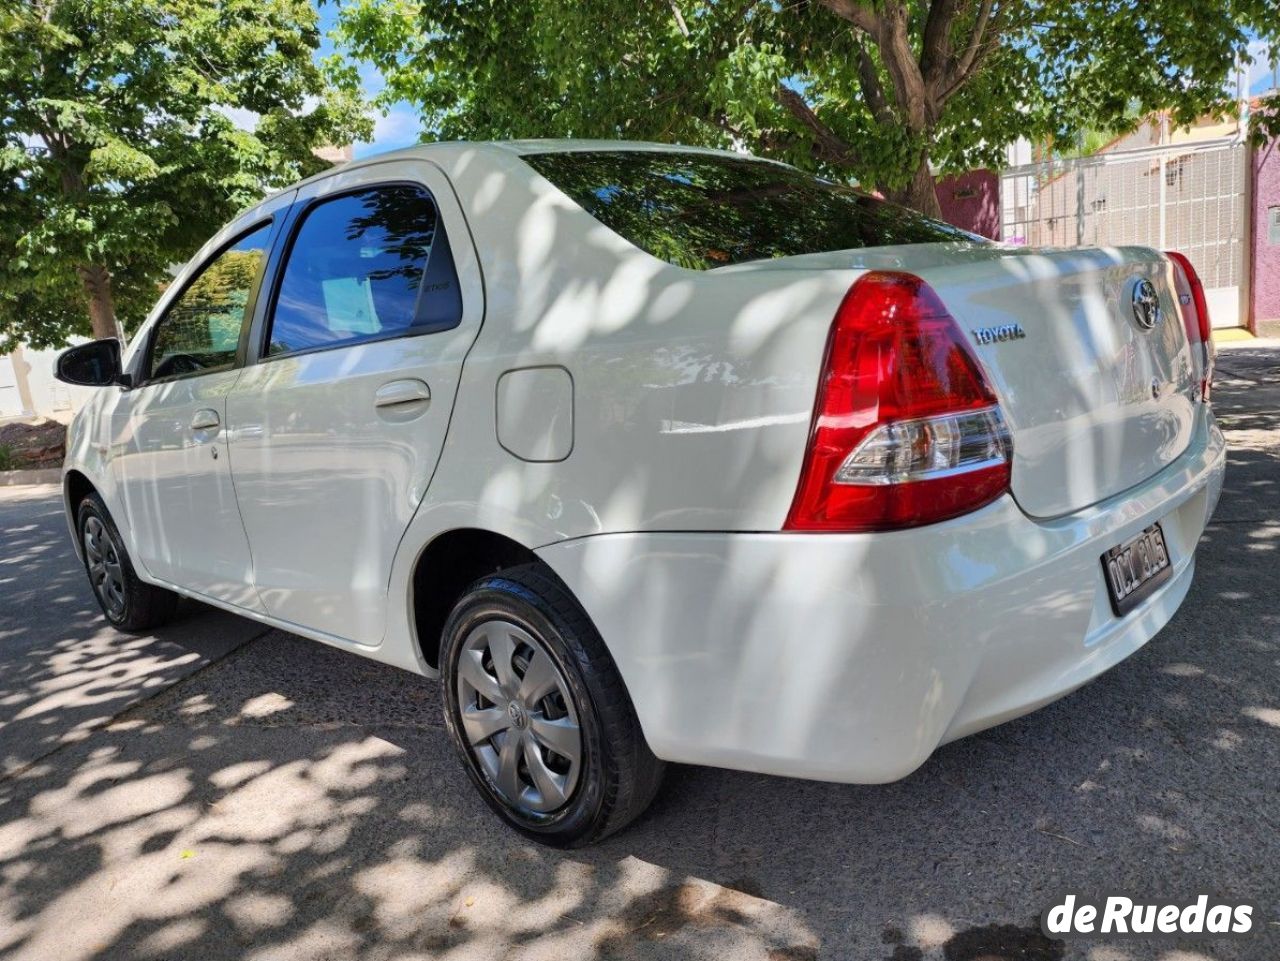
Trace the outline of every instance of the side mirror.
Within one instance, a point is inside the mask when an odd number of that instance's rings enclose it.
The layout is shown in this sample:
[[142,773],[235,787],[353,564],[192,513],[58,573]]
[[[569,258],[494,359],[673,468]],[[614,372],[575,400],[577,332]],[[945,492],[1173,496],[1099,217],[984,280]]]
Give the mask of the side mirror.
[[121,350],[119,341],[115,339],[103,339],[77,346],[64,351],[58,358],[55,373],[56,379],[72,385],[97,387],[117,385],[130,387],[129,377],[121,371]]

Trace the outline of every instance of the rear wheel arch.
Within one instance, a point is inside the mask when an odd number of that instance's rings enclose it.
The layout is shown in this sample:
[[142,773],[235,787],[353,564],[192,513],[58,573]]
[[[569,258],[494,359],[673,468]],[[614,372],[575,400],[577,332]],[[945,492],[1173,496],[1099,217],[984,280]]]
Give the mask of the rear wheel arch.
[[442,631],[455,605],[471,585],[482,577],[527,564],[536,564],[552,577],[557,576],[531,549],[505,535],[478,528],[455,528],[439,534],[424,547],[416,559],[410,583],[410,613],[416,643],[423,660],[433,668],[439,668]]
[[467,589],[444,626],[444,646],[440,654],[446,726],[472,781],[493,810],[516,830],[544,844],[572,848],[591,843],[625,827],[647,807],[661,783],[664,766],[650,751],[624,683],[597,629],[564,583],[542,562],[532,562],[481,578]]

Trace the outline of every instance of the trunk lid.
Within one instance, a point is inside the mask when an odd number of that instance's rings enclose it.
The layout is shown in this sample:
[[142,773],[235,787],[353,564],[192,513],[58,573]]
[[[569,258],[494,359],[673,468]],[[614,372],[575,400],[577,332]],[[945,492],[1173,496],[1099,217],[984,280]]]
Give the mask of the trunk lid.
[[[1055,250],[961,243],[937,243],[814,254],[725,268],[719,271],[843,268],[907,271],[927,281],[963,329],[997,393],[1013,439],[1012,494],[1026,514],[1049,519],[1077,511],[1129,489],[1160,471],[1185,451],[1193,433],[1197,376],[1175,295],[1170,263],[1154,250],[1137,247]],[[1134,293],[1145,281],[1154,288],[1162,318],[1148,329],[1135,316]]]
[[[919,264],[913,270],[930,283],[963,327],[994,384],[1014,439],[1012,493],[1025,513],[1048,519],[1076,511],[1127,490],[1159,472],[1187,449],[1193,432],[1197,378],[1174,292],[1170,264],[1149,248],[1061,250],[1016,250],[974,247],[961,263]],[[1158,300],[1161,317],[1150,329],[1138,319],[1134,298],[1153,289]]]

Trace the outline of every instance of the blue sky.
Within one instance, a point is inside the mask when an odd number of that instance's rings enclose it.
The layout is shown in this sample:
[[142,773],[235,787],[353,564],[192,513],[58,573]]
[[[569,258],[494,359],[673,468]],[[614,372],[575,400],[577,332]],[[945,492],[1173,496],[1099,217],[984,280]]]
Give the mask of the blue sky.
[[1265,43],[1255,40],[1250,46],[1251,52],[1259,62],[1251,67],[1248,80],[1250,94],[1259,94],[1272,89],[1275,85],[1275,72],[1270,64],[1265,62],[1267,58],[1267,52]]
[[[410,145],[417,141],[421,125],[415,112],[404,102],[392,105],[386,116],[375,114],[375,127],[372,142],[355,144],[355,156],[359,158],[367,155]],[[335,1],[317,5],[323,32],[327,35],[336,23],[340,4]],[[367,65],[361,68],[361,78],[367,95],[371,96],[383,90],[383,81],[378,72]],[[326,56],[334,52],[333,43],[325,36],[319,55]]]

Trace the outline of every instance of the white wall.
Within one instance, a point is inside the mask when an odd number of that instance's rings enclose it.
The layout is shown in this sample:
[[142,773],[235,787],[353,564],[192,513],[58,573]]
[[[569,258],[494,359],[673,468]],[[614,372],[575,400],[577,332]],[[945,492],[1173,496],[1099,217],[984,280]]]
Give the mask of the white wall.
[[65,419],[75,412],[92,394],[92,388],[78,388],[58,382],[52,374],[59,350],[32,350],[19,347],[10,354],[0,354],[0,417],[27,416],[35,415]]

